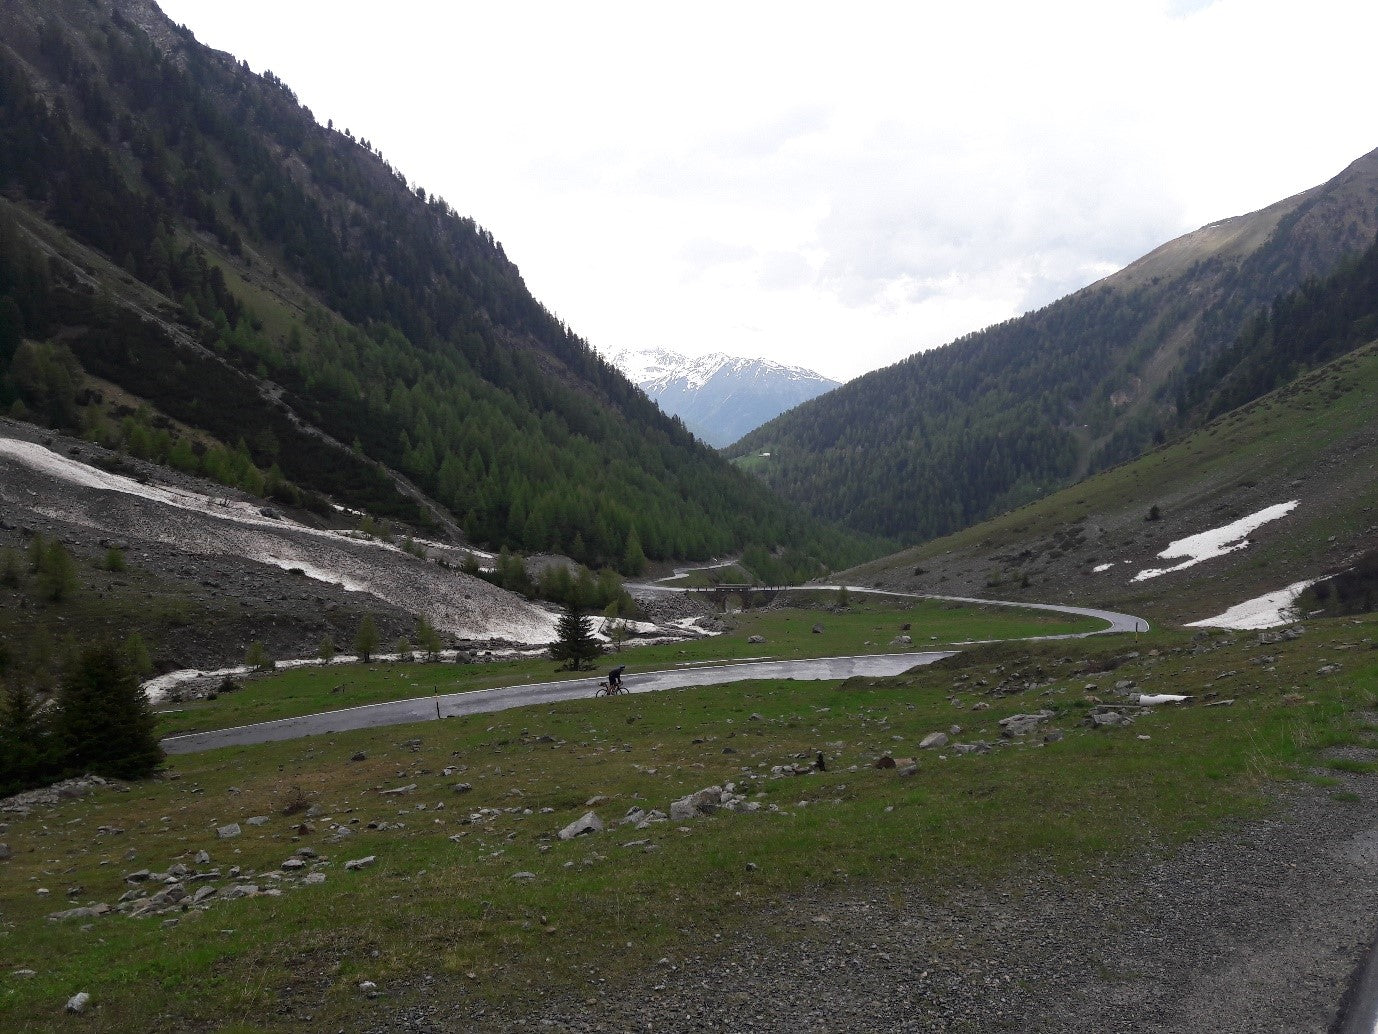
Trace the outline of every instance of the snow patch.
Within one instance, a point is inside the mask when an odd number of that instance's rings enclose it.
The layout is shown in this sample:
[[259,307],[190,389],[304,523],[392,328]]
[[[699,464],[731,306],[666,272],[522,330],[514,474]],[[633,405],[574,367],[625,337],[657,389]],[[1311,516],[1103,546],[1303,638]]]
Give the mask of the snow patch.
[[1239,630],[1265,629],[1290,623],[1296,619],[1294,605],[1296,600],[1315,580],[1296,582],[1285,588],[1236,605],[1216,616],[1187,623],[1188,627],[1212,627]]
[[1286,515],[1298,506],[1298,501],[1294,500],[1269,507],[1219,528],[1206,531],[1175,541],[1157,555],[1161,559],[1186,558],[1183,562],[1172,567],[1140,570],[1131,581],[1138,582],[1188,568],[1200,563],[1249,546],[1248,535],[1263,525]]
[[1101,573],[1110,569],[1114,566],[1113,563],[1103,563],[1093,567],[1093,573]]

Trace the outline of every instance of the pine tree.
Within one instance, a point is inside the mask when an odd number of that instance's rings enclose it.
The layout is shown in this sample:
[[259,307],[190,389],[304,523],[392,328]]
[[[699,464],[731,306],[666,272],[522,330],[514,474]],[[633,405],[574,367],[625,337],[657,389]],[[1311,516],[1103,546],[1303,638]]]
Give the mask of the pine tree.
[[354,646],[360,660],[364,663],[370,662],[372,655],[377,649],[380,641],[378,629],[372,615],[365,615],[361,621],[355,639]]
[[52,774],[53,764],[52,744],[46,727],[39,715],[32,695],[26,687],[16,681],[3,688],[3,708],[0,712],[0,796],[41,785]]
[[576,671],[585,666],[591,667],[591,660],[603,654],[603,647],[592,637],[592,620],[583,615],[577,606],[571,603],[566,606],[557,626],[557,641],[550,646],[551,658],[564,662],[562,666],[567,669]]
[[416,640],[430,662],[438,661],[443,642],[439,632],[430,622],[424,614],[418,618],[416,633]]
[[87,648],[80,654],[59,687],[56,729],[63,752],[63,764],[70,770],[128,779],[151,775],[161,764],[164,756],[155,733],[155,721],[144,694],[121,649],[109,644]]

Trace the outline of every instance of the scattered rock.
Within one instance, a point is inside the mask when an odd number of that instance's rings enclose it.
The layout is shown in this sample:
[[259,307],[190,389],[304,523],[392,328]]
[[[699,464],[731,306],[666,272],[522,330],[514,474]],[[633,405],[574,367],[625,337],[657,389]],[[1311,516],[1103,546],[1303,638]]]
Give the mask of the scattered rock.
[[536,877],[534,873],[529,871],[520,871],[513,874],[511,878],[515,880],[534,880]]
[[267,824],[270,820],[269,816],[262,815],[258,816],[253,816],[247,819],[247,824],[257,827]]
[[945,747],[949,744],[949,736],[943,732],[934,732],[924,737],[920,744],[920,749],[933,749]]
[[999,721],[1002,736],[1008,738],[1022,737],[1032,732],[1042,723],[1052,716],[1053,712],[1044,710],[1031,714],[1018,714],[1007,717]]
[[233,823],[217,828],[217,835],[219,839],[227,839],[237,837],[241,834],[242,830],[238,823]]
[[418,788],[416,783],[408,784],[407,785],[386,790],[379,791],[380,795],[399,795],[413,792]]
[[812,626],[811,632],[814,634],[822,634],[825,630],[823,624],[816,624]]
[[73,996],[66,1002],[65,1009],[68,1013],[81,1014],[85,1012],[89,1005],[91,1000],[89,993],[83,991],[78,993]]
[[891,646],[897,646],[912,645],[912,636],[905,634],[894,636],[890,643]]
[[345,865],[345,869],[349,871],[356,871],[373,865],[376,861],[376,856],[371,855],[365,857],[346,861]]
[[600,832],[604,830],[604,824],[595,812],[589,811],[559,831],[558,835],[560,840],[569,840],[581,835]]
[[748,637],[747,643],[755,645],[758,644],[763,644],[765,640],[764,636],[760,635],[752,635]]

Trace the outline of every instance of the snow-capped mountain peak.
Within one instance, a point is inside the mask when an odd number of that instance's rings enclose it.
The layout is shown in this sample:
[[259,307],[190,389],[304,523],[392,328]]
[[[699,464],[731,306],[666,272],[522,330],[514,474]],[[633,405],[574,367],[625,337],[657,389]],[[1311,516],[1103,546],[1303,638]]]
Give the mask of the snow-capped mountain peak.
[[837,386],[836,382],[804,368],[787,366],[766,359],[752,359],[715,353],[691,358],[663,348],[635,351],[627,350],[611,355],[610,360],[667,412],[681,417],[689,428],[710,444],[721,448],[782,412]]

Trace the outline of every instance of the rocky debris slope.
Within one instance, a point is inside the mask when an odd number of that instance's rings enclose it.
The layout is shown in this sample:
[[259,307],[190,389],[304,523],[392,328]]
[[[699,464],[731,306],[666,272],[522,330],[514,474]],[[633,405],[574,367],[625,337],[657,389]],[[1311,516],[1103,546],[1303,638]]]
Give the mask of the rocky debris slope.
[[495,1004],[475,999],[399,1007],[365,1029],[381,1034],[436,1034],[447,1030],[592,1032],[763,1031],[894,1032],[1008,1031],[1029,1034],[1099,1034],[1107,1029],[1170,1034],[1327,1031],[1355,967],[1366,951],[1378,902],[1378,841],[1369,818],[1378,802],[1378,787],[1370,776],[1346,776],[1346,791],[1363,798],[1354,804],[1321,787],[1295,783],[1279,793],[1274,814],[1209,838],[1112,865],[1078,883],[1035,868],[1011,873],[995,887],[959,889],[939,901],[917,885],[896,893],[801,894],[716,944],[689,944],[644,972],[592,976],[588,992],[555,1002]]

